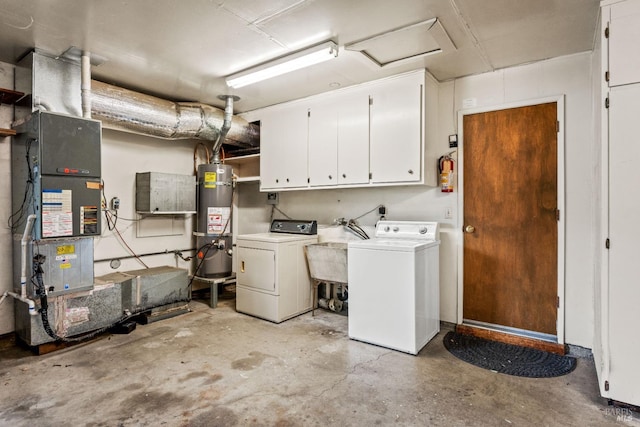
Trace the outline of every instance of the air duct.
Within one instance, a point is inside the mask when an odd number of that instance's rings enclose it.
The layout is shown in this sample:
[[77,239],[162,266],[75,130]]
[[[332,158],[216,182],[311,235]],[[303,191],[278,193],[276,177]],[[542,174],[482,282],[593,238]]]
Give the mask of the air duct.
[[246,148],[257,148],[259,144],[259,128],[237,116],[233,116],[226,136],[222,132],[225,120],[225,112],[218,108],[200,103],[187,103],[170,101],[100,82],[92,79],[91,96],[92,119],[102,120],[103,127],[174,140],[183,139],[197,139],[215,142],[219,141],[219,147],[224,141],[228,144]]

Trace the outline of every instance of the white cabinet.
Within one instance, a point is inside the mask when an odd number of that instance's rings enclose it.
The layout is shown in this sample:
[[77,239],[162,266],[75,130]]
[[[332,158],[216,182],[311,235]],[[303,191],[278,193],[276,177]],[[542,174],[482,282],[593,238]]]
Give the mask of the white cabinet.
[[437,132],[437,83],[424,69],[395,76],[244,114],[261,123],[260,189],[263,191],[342,187],[361,187],[377,185],[424,184],[435,185],[436,157],[429,149]]
[[308,181],[307,167],[308,141],[308,110],[302,103],[293,103],[264,110],[260,118],[261,126],[261,153],[260,160],[261,182],[261,189],[277,189],[307,187]]
[[[640,35],[640,0],[603,2],[602,16],[603,34],[608,27],[609,38],[604,37],[601,44],[602,52],[601,58],[603,71],[611,70],[609,84],[602,80],[601,122],[602,126],[602,193],[601,252],[600,279],[595,282],[595,330],[593,351],[600,390],[603,397],[636,406],[640,405],[640,370],[636,367],[640,356],[640,342],[634,337],[635,328],[640,322],[640,312],[637,305],[640,300],[640,271],[637,266],[637,245],[640,238],[640,229],[635,225],[640,215],[640,197],[637,184],[640,180],[640,138],[637,131],[637,113],[640,109],[640,54],[635,46]],[[606,98],[608,102],[608,108],[604,107]]]
[[338,113],[338,184],[344,185],[365,184],[369,182],[369,143],[370,139],[369,118],[369,95],[367,90],[357,88],[355,91],[341,94],[337,99]]
[[309,170],[310,186],[328,186],[358,184],[367,184],[369,180],[369,96],[367,90],[357,90],[346,92],[341,92],[331,96],[319,99],[311,104],[309,120]]
[[640,341],[630,338],[629,330],[633,330],[640,322],[640,312],[637,305],[640,300],[640,275],[637,265],[638,256],[637,247],[640,237],[640,232],[635,225],[640,217],[640,194],[637,186],[640,181],[640,138],[637,132],[637,113],[640,109],[640,84],[613,88],[610,93],[609,144],[609,236],[610,243],[608,268],[609,274],[609,298],[607,310],[609,327],[609,352],[610,368],[608,379],[610,398],[640,406],[640,371],[637,367],[637,363],[640,359]]
[[423,100],[425,79],[424,74],[420,73],[390,80],[372,87],[370,115],[371,132],[370,137],[370,170],[372,183],[387,183],[421,181],[421,174],[423,142],[423,121],[424,117]]
[[309,184],[312,186],[331,186],[337,184],[338,130],[338,113],[332,99],[325,99],[310,104],[309,119]]
[[638,49],[637,43],[640,38],[640,1],[624,1],[612,5],[610,9],[605,9],[603,15],[603,19],[607,18],[606,13],[610,10],[608,35],[609,33],[609,74],[610,78],[609,82],[610,86],[615,86],[640,82],[640,49]]

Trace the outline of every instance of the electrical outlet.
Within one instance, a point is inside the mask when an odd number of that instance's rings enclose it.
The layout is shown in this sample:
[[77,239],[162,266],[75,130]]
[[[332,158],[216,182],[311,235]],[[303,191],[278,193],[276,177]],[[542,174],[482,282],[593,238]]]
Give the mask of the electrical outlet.
[[268,193],[267,194],[267,204],[273,205],[277,205],[279,197],[278,196],[279,193],[275,192],[270,192]]
[[111,200],[111,210],[118,210],[120,206],[120,199],[117,197],[113,197]]
[[452,207],[446,207],[445,209],[444,218],[447,219],[453,219],[453,211]]

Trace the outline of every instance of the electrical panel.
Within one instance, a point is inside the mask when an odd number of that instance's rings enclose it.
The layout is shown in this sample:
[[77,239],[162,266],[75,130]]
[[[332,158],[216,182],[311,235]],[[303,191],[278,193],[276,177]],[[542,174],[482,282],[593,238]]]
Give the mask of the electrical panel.
[[36,111],[21,125],[16,128],[17,132],[12,148],[12,189],[13,213],[10,220],[13,232],[22,234],[28,214],[36,214],[36,221],[34,227],[34,239],[63,238],[100,235],[101,229],[101,123],[98,121],[42,111]]

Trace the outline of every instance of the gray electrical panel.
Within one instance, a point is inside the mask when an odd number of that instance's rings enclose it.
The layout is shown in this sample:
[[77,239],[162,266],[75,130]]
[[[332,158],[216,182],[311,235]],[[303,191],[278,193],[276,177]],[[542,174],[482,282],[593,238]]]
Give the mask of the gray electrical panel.
[[136,211],[142,213],[175,213],[196,212],[196,183],[194,175],[183,175],[153,172],[145,172],[143,173],[136,173]]

